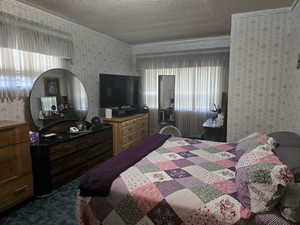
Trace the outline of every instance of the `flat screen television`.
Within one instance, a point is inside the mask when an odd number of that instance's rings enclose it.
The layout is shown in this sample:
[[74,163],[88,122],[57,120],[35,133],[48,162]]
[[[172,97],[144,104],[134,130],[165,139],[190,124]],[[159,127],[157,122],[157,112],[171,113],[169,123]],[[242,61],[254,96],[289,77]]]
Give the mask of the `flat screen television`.
[[109,108],[116,107],[129,106],[137,108],[139,105],[139,100],[140,78],[136,76],[129,76],[106,74],[100,74],[100,108]]

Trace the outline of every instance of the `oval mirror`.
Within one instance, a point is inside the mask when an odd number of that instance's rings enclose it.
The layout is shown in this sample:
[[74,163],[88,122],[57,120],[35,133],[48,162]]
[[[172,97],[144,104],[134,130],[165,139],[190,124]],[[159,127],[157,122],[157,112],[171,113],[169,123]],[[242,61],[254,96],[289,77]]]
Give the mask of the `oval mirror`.
[[61,121],[76,120],[84,120],[88,113],[88,99],[86,91],[81,81],[70,71],[63,69],[52,69],[41,74],[34,84],[30,94],[30,110],[33,123],[39,130]]

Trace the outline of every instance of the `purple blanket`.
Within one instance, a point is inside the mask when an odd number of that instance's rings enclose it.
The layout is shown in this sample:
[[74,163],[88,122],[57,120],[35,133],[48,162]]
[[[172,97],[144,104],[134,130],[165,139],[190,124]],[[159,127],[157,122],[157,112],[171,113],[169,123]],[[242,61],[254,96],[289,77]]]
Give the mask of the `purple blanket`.
[[100,196],[105,197],[110,193],[110,189],[113,182],[120,174],[135,164],[144,157],[154,150],[160,147],[170,137],[165,135],[156,134],[156,135],[151,136],[136,145],[130,147],[125,151],[121,153],[109,160],[97,166],[89,171],[84,175],[80,179],[80,195],[84,197],[91,196]]

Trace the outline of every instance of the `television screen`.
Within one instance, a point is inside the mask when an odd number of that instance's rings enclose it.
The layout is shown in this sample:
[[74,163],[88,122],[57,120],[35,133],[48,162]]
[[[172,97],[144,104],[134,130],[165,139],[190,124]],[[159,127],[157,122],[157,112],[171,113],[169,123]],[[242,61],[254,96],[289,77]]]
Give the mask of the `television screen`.
[[139,103],[139,77],[135,76],[122,76],[118,75],[100,74],[100,104],[101,108],[117,107],[124,106],[129,106],[138,107]]

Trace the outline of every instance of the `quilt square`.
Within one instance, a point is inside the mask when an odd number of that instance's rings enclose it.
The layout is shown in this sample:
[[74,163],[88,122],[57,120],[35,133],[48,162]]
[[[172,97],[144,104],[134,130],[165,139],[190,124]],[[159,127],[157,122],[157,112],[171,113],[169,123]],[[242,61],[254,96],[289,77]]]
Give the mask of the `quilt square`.
[[[209,146],[213,146],[214,147],[219,145],[223,143],[221,142],[209,141],[205,141],[207,145],[208,143]],[[224,144],[225,144],[225,143],[224,142]]]
[[114,209],[103,221],[103,224],[113,224],[126,225],[124,221],[122,219],[116,212]]
[[230,160],[219,160],[221,161],[216,161],[215,163],[222,166],[226,168],[230,168],[235,166],[235,162]]
[[[100,197],[94,197],[90,200],[89,204],[92,209],[93,209],[93,214],[94,212],[96,216],[97,214],[97,218],[103,220],[110,214],[113,209],[113,207],[106,198]],[[103,205],[105,205],[106,206],[102,208]]]
[[137,189],[133,192],[131,194],[136,203],[140,209],[141,209],[146,213],[147,213],[156,205],[163,199],[163,197],[161,193],[154,184],[147,184]]
[[168,148],[161,147],[156,150],[155,151],[162,154],[167,153],[173,152],[167,149]]
[[170,137],[172,138],[169,138],[167,142],[166,141],[162,147],[168,148],[171,147],[181,146],[188,145],[188,143],[183,140],[185,139],[174,137]]
[[201,163],[208,162],[208,160],[198,156],[199,157],[194,157],[186,159],[187,160],[195,164],[200,164]]
[[147,164],[145,165],[137,165],[136,167],[143,173],[147,173],[160,171],[160,168],[157,167],[153,164]]
[[197,139],[185,139],[186,142],[192,145],[199,144],[201,144],[203,142]]
[[166,181],[173,180],[167,173],[163,171],[158,171],[160,172],[146,173],[145,176],[149,178],[149,180],[153,183],[157,182],[161,182]]
[[222,159],[229,159],[237,157],[233,154],[225,151],[215,154],[217,155]]
[[207,203],[223,195],[224,194],[220,191],[208,185],[204,185],[200,186],[191,188],[189,189],[194,193],[205,203]]
[[151,164],[151,160],[150,162],[147,158],[144,158],[135,164],[136,166],[140,165],[144,165]]
[[242,204],[235,199],[228,195],[223,195],[218,198],[213,200],[206,205],[210,212],[211,213],[215,215],[218,215],[218,221],[220,221],[220,224],[235,224],[239,221],[240,217],[240,213],[242,208]]
[[193,144],[193,146],[199,150],[200,149],[209,147],[209,145],[203,142],[198,144]]
[[155,225],[153,223],[148,216],[146,216],[140,220],[138,224],[135,225]]
[[152,163],[160,162],[162,161],[166,161],[167,159],[161,156],[168,153],[161,154],[155,151],[154,151],[152,152],[148,155],[145,157]]
[[197,150],[198,148],[192,145],[185,145],[187,146],[183,146],[181,147],[189,151]]
[[118,215],[122,218],[126,225],[127,224],[136,224],[139,220],[143,218],[145,214],[144,213],[137,205],[134,200],[130,195],[127,195],[125,199],[122,200],[116,209],[115,209]]
[[188,151],[181,146],[180,147],[178,146],[175,147],[171,147],[167,148],[171,151],[168,152],[176,152],[176,153]]
[[148,183],[150,183],[149,179],[146,177],[144,175],[137,167],[132,167],[121,173],[121,175],[120,176],[127,187],[127,188],[129,191],[130,192],[134,191],[135,189],[140,187]]
[[222,170],[214,171],[213,173],[217,174],[216,175],[224,177],[226,179],[234,179],[235,177],[235,172],[229,169],[224,169]]
[[215,163],[209,162],[205,162],[198,165],[205,169],[209,171],[215,171],[224,169],[224,167]]
[[259,162],[263,163],[267,163],[280,164],[282,163],[277,156],[273,155],[269,155],[269,156],[264,157],[260,159],[259,158]]
[[175,160],[182,159],[184,158],[176,153],[165,153],[167,154],[162,154],[164,155],[162,156],[168,160]]
[[190,215],[194,213],[196,209],[200,208],[200,207],[204,206],[204,204],[199,197],[190,190],[188,189],[182,189],[166,197],[166,200],[180,218],[184,221],[186,221]]
[[[202,158],[206,159],[206,160],[214,162],[212,161],[215,161],[222,160],[223,158],[217,154],[221,153],[219,152],[220,153],[215,153],[213,154],[201,149],[202,150],[197,150],[193,151],[193,153],[201,157]],[[226,151],[225,153],[227,153]]]
[[[121,177],[117,178],[112,184],[110,193],[107,197],[107,199],[114,208],[115,208],[124,197],[125,195],[126,197],[128,193],[129,195],[129,191],[126,185]],[[150,183],[146,177],[147,181],[144,183],[143,181],[140,185],[136,185],[136,187],[145,185],[146,183]]]
[[235,148],[234,146],[228,144],[225,144],[221,145],[215,146],[215,148],[223,151],[229,151]]
[[196,157],[198,156],[188,151],[186,152],[179,152],[178,154],[183,157],[185,158]]
[[175,212],[169,205],[166,201],[167,200],[163,200],[148,213],[149,218],[153,221],[155,225],[163,225],[170,224],[170,221],[172,221],[172,225],[180,225],[184,224],[182,220],[179,218]]
[[199,166],[195,165],[196,166],[191,166],[183,168],[183,169],[189,173],[194,177],[198,179],[202,182],[206,184],[214,183],[225,180],[227,179],[223,177],[213,173],[214,172],[210,172],[203,168]]
[[215,147],[209,147],[207,148],[202,148],[202,150],[203,150],[210,153],[218,153],[222,151],[220,150]]
[[168,195],[177,191],[183,188],[184,188],[184,186],[176,181],[174,180],[170,180],[172,181],[167,181],[156,183],[155,184],[156,186],[164,197],[168,196]]
[[192,177],[188,177],[176,179],[176,183],[177,182],[184,186],[185,187],[189,188],[196,187],[202,185],[204,185],[204,183],[198,179],[194,177],[190,176]]
[[156,166],[162,170],[167,170],[179,168],[177,167],[179,166],[174,163],[176,161],[165,161],[163,162],[159,162],[155,163],[155,167]]
[[237,191],[236,186],[237,185],[230,180],[226,180],[224,181],[223,181],[211,184],[210,185],[215,188],[224,193],[228,194],[235,193]]
[[175,179],[175,178],[179,178],[188,177],[192,175],[190,174],[184,170],[179,168],[178,169],[166,170],[165,172],[171,177]]
[[189,160],[185,159],[178,159],[180,160],[176,160],[172,161],[173,163],[177,165],[177,166],[181,168],[193,165],[195,164]]

